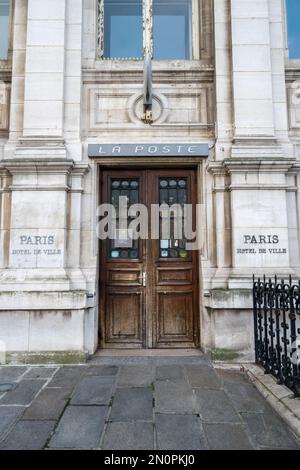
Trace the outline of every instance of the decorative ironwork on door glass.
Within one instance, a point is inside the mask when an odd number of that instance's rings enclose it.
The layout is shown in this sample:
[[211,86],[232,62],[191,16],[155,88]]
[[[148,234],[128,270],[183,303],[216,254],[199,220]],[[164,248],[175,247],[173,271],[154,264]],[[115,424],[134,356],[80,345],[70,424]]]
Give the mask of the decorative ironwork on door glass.
[[[136,178],[127,178],[125,179],[112,179],[110,191],[111,197],[111,201],[116,213],[116,234],[115,239],[110,239],[109,253],[109,257],[113,259],[121,259],[126,260],[139,259],[139,241],[132,238],[128,227],[133,219],[128,213],[128,208],[133,205],[139,203],[139,180]],[[122,210],[120,206],[122,200],[122,206],[124,210],[124,214],[122,214]]]
[[184,206],[188,201],[188,187],[187,178],[160,178],[159,181],[160,207],[160,258],[183,259],[189,259],[190,255],[186,248],[186,240],[184,236]]

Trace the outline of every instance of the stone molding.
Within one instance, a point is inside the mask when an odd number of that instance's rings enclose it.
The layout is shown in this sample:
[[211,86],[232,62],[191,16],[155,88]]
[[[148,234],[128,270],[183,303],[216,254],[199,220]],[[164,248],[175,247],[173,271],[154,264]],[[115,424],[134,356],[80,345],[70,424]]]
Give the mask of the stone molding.
[[5,61],[1,61],[0,59],[0,81],[3,81],[7,83],[11,83],[12,77],[12,66]]
[[6,132],[8,131],[9,123],[9,112],[10,92],[10,84],[8,84],[1,80],[1,76],[0,78],[0,137],[2,132]]
[[71,160],[61,160],[61,159],[46,161],[42,159],[7,159],[1,161],[0,167],[0,171],[7,172],[13,175],[24,174],[30,174],[34,173],[39,174],[52,174],[50,175],[58,174],[56,175],[67,174],[65,175],[71,174],[79,176],[83,176],[90,170],[90,165],[81,163],[77,164]]
[[[204,65],[197,61],[193,61],[187,66],[180,64],[172,69],[161,64],[153,64],[153,83],[167,84],[174,83],[192,83],[213,82],[215,69],[210,65]],[[128,83],[137,83],[142,85],[143,81],[143,62],[139,63],[128,64],[123,70],[113,62],[108,65],[101,64],[101,69],[99,66],[99,70],[83,69],[83,84],[112,84],[114,85]]]
[[0,295],[0,311],[11,311],[60,310],[82,310],[87,308],[88,301],[86,293],[86,290],[78,289],[79,290],[74,289],[70,290],[65,289],[54,291],[45,290],[41,291],[32,289],[29,291],[22,291],[17,288],[13,289],[11,285],[9,290],[1,290]]
[[249,171],[260,172],[268,172],[266,173],[275,172],[288,172],[288,170],[292,168],[295,162],[294,158],[289,159],[284,157],[273,157],[268,159],[264,157],[260,157],[246,158],[248,159],[241,158],[227,159],[223,161],[223,166],[227,169],[229,173]]
[[226,159],[220,162],[208,162],[207,170],[215,176],[225,176],[226,174],[246,172],[260,172],[268,173],[273,172],[286,173],[292,170],[300,169],[300,163],[297,163],[294,158],[284,158],[286,157],[265,159],[260,157],[254,158],[234,158]]

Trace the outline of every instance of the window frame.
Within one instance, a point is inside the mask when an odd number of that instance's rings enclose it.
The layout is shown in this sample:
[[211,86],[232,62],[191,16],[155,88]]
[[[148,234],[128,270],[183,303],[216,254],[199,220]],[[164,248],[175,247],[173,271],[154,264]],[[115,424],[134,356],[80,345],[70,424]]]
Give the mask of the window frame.
[[[105,58],[104,55],[105,46],[104,41],[105,41],[104,34],[104,17],[105,13],[104,8],[104,0],[97,0],[97,59],[104,61],[111,61],[128,62],[129,60],[138,61],[143,61],[147,53],[149,52],[153,58],[154,47],[153,40],[153,17],[152,13],[153,9],[153,0],[143,0],[143,36],[142,40],[143,44],[143,57],[134,59],[120,58]],[[191,6],[192,10],[191,17],[191,46],[190,44],[191,51],[191,55],[190,59],[184,59],[156,60],[159,62],[172,62],[176,61],[185,62],[189,62],[195,60],[200,60],[200,6],[198,0],[191,0]]]
[[10,57],[11,46],[12,40],[12,32],[11,34],[12,27],[11,29],[12,21],[12,16],[13,4],[12,0],[7,0],[8,2],[9,9],[8,14],[8,19],[7,38],[7,53],[6,58],[1,58],[0,56],[0,64],[5,64],[9,61]]
[[288,18],[288,13],[287,2],[286,0],[282,0],[282,9],[284,16],[284,28],[285,42],[286,54],[286,58],[289,62],[298,64],[299,62],[300,64],[300,56],[295,58],[291,57],[290,58],[289,38]]

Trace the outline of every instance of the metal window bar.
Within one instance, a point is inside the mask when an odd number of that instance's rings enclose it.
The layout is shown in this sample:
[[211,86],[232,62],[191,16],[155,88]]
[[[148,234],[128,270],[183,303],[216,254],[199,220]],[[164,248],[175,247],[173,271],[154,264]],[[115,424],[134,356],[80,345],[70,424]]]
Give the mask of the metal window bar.
[[272,374],[277,380],[278,384],[284,384],[294,392],[295,396],[300,397],[300,279],[295,283],[290,275],[288,282],[283,279],[279,281],[275,275],[274,279],[264,277],[256,279],[253,275],[253,307],[254,329],[255,359],[256,363],[264,368],[266,374]]

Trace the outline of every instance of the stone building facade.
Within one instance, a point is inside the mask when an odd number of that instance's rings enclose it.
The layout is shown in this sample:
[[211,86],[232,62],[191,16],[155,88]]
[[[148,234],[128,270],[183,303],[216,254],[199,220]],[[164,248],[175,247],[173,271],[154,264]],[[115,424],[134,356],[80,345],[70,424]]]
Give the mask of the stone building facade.
[[[252,325],[252,274],[300,275],[299,229],[300,113],[300,60],[288,58],[285,0],[193,0],[189,2],[191,27],[189,57],[153,60],[153,123],[147,123],[142,120],[143,60],[105,57],[105,2],[96,0],[11,0],[9,9],[8,56],[0,61],[0,339],[3,347],[15,361],[32,354],[84,356],[100,347],[167,347],[188,347],[188,340],[175,341],[185,334],[180,308],[188,303],[188,292],[182,287],[178,310],[166,301],[158,300],[160,322],[178,322],[162,342],[147,340],[153,333],[153,317],[147,299],[153,293],[127,290],[127,282],[134,287],[134,271],[129,262],[119,269],[107,268],[105,254],[96,235],[97,207],[103,198],[103,176],[111,170],[122,182],[127,175],[177,176],[192,171],[196,174],[195,201],[202,206],[200,224],[202,237],[191,277],[174,275],[187,270],[175,263],[169,279],[174,288],[182,279],[184,285],[196,284],[196,319],[193,325],[194,345],[205,350],[226,349],[246,352],[253,350]],[[90,156],[89,146],[97,144],[102,149],[106,144],[157,147],[158,154],[124,156],[117,154]],[[150,0],[143,2],[143,48],[152,51],[153,4]],[[159,154],[160,149],[171,144],[189,148],[207,144],[208,156],[182,155],[178,157]],[[130,315],[137,301],[139,314],[130,323],[121,318]],[[102,278],[108,272],[112,273],[109,286]],[[157,295],[168,297],[170,286]],[[143,285],[137,276],[138,290]]]

